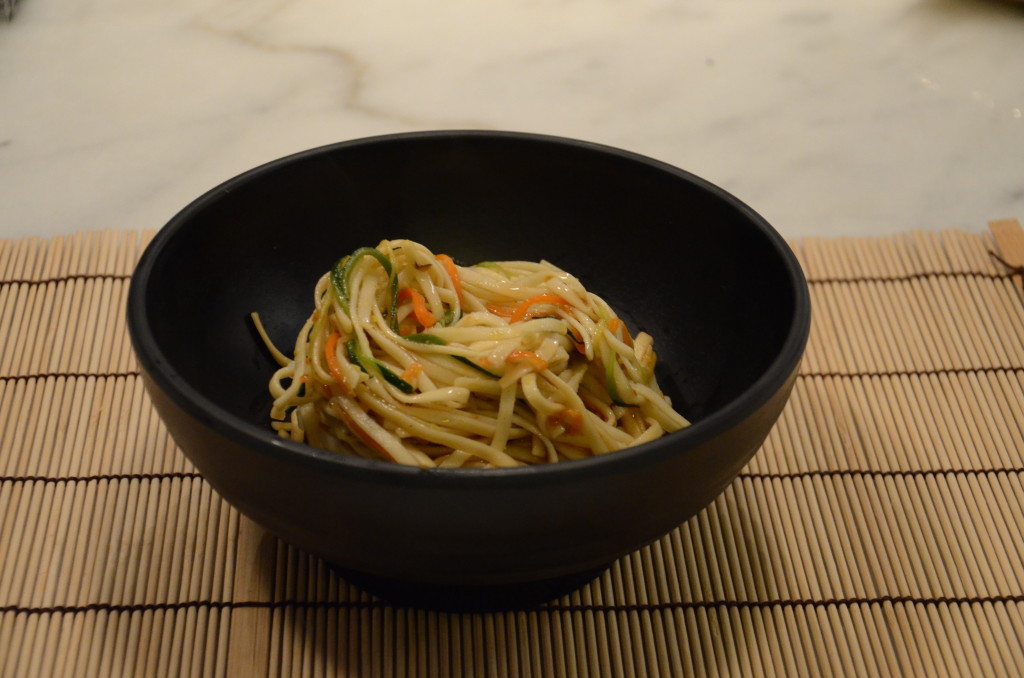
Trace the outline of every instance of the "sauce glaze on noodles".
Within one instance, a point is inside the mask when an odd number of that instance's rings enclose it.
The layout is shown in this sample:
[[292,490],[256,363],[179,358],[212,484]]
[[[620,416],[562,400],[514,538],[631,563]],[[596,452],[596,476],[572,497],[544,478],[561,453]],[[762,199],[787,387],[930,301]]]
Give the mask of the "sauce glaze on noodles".
[[656,358],[651,337],[642,331],[634,337],[606,302],[586,290],[577,278],[547,262],[505,261],[463,266],[411,240],[384,240],[374,248],[360,248],[321,277],[314,290],[315,309],[297,336],[292,359],[275,349],[254,312],[252,320],[280,366],[270,381],[272,427],[282,436],[333,451],[428,468],[508,467],[584,458],[644,443],[689,425],[658,387],[654,373]]

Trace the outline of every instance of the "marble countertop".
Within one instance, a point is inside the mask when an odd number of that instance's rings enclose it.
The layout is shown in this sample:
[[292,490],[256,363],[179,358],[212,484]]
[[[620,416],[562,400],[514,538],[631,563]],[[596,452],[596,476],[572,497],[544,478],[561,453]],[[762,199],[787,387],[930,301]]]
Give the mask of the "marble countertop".
[[883,234],[913,229],[983,229],[988,219],[1024,218],[1024,3],[992,0],[865,0],[855,3],[766,0],[376,0],[131,0],[19,0],[13,20],[0,24],[0,237],[51,236],[86,229],[160,227],[192,199],[235,174],[283,155],[336,141],[392,132],[461,128],[527,131],[585,139],[645,154],[698,174],[740,197],[788,237]]

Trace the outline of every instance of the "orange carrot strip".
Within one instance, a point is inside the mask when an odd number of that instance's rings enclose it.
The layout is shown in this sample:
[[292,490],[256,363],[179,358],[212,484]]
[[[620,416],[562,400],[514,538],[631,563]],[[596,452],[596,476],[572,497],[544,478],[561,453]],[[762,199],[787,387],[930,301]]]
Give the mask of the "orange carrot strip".
[[586,350],[582,338],[580,338],[577,332],[571,328],[567,331],[574,346],[577,351],[581,354],[585,354]]
[[336,349],[341,336],[339,332],[333,332],[328,338],[325,347],[326,359],[330,373],[346,394],[351,394],[352,390],[346,381],[340,365],[337,359]]
[[461,306],[463,302],[463,294],[459,274],[456,266],[452,258],[445,254],[437,254],[435,257],[444,267],[450,277],[455,292]]
[[529,298],[520,303],[515,309],[509,319],[510,323],[513,323],[535,315],[531,311],[531,307],[536,304],[543,303],[559,304],[565,306],[571,306],[570,302],[558,295],[552,294],[541,294]]
[[506,362],[527,362],[531,364],[537,372],[545,371],[548,367],[548,362],[532,351],[522,350],[516,350],[509,353],[506,358]]
[[411,382],[423,371],[423,365],[418,362],[413,362],[405,369],[401,375],[401,377],[404,381]]
[[425,328],[432,327],[436,322],[436,317],[426,308],[426,301],[422,294],[411,288],[406,287],[401,289],[398,294],[397,299],[399,303],[411,299],[413,304],[413,312],[418,322]]
[[489,312],[500,317],[509,318],[515,310],[513,309],[493,304],[486,304],[485,306]]
[[391,461],[395,461],[394,457],[366,431],[361,427],[341,408],[336,408],[347,427],[353,433],[369,447],[381,454],[387,459]]
[[566,408],[552,415],[548,420],[562,425],[569,434],[574,435],[579,434],[582,429],[583,419],[581,413],[574,409]]

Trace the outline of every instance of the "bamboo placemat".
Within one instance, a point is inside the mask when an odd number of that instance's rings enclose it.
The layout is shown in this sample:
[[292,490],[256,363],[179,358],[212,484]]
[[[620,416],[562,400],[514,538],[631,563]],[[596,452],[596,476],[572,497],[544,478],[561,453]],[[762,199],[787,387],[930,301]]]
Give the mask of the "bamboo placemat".
[[1015,221],[990,223],[991,232],[913,232],[871,239],[807,239],[794,243],[810,282],[815,315],[808,350],[791,402],[759,453],[716,503],[663,539],[625,558],[584,589],[532,612],[462,615],[393,608],[348,586],[321,563],[263,533],[219,499],[175,448],[145,397],[123,322],[129,275],[151,233],[91,232],[50,240],[0,241],[0,662],[0,676],[318,676],[1021,675],[1024,669],[1024,299],[1014,267],[1024,266],[1024,233]]

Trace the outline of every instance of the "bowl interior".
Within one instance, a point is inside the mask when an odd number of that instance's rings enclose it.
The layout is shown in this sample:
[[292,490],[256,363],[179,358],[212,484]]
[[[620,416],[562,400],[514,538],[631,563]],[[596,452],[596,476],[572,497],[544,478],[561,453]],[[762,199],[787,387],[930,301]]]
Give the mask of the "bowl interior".
[[578,142],[509,134],[454,133],[377,138],[316,149],[270,163],[215,189],[182,211],[159,236],[161,253],[145,263],[151,267],[144,298],[148,324],[166,361],[189,385],[218,406],[269,434],[267,380],[275,368],[247,317],[257,310],[277,346],[289,354],[299,328],[311,310],[313,284],[339,257],[385,238],[411,238],[464,264],[501,259],[548,260],[577,276],[590,290],[604,297],[627,321],[632,332],[643,330],[654,336],[660,383],[684,415],[699,421],[743,393],[778,356],[797,314],[797,280],[781,240],[757,215],[724,192],[687,173],[635,155]]

